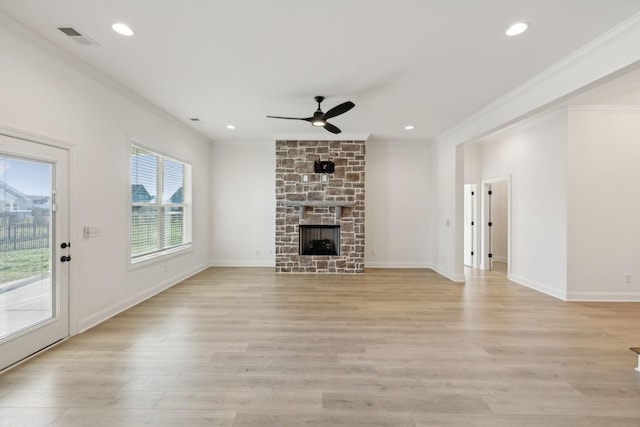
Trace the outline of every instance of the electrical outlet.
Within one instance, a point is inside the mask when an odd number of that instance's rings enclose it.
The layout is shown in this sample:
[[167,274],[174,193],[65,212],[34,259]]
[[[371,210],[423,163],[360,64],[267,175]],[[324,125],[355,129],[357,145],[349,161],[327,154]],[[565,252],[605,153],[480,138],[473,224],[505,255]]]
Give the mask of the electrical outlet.
[[376,256],[376,250],[371,250],[371,254],[372,256]]
[[632,283],[632,275],[628,273],[625,276],[625,282],[628,283]]

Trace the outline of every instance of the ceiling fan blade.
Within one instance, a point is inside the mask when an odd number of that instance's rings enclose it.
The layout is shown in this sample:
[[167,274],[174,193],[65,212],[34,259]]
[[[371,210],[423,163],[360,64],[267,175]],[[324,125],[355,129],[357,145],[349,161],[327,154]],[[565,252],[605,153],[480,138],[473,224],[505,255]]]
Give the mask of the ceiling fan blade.
[[348,111],[354,107],[355,105],[352,101],[347,101],[332,108],[325,113],[323,117],[325,119],[329,119],[336,116],[340,115]]
[[313,118],[314,117],[300,118],[291,117],[275,116],[269,116],[268,114],[267,118],[285,119],[292,120],[301,120],[311,122],[311,121]]
[[328,131],[332,133],[337,134],[341,133],[341,130],[337,127],[336,126],[329,123],[325,123],[324,128]]

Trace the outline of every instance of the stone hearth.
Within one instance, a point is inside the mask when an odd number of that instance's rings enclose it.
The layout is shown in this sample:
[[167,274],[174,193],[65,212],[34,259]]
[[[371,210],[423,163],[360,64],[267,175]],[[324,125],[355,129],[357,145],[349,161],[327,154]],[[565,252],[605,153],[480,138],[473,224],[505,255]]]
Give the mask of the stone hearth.
[[[343,273],[364,273],[365,233],[365,141],[276,141],[276,272]],[[299,242],[299,225],[340,225],[340,255],[300,255]],[[314,161],[334,161],[335,169],[333,174],[314,173]]]

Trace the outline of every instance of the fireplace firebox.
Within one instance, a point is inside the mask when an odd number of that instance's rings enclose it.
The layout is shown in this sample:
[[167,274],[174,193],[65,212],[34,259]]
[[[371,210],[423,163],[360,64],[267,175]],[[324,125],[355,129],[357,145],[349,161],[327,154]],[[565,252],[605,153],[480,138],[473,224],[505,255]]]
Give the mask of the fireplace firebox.
[[299,255],[340,255],[340,225],[299,225]]

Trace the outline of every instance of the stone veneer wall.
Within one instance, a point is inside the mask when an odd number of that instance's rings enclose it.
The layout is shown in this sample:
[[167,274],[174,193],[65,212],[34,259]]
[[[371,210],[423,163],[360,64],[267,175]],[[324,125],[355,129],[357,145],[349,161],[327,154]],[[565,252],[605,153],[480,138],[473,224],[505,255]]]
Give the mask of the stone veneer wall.
[[[365,233],[365,141],[276,141],[276,272],[351,273],[364,273]],[[299,224],[308,225],[340,225],[340,256],[299,256]],[[316,204],[323,202],[351,202],[354,206],[338,208],[334,207],[314,206],[301,207],[287,206],[285,202],[301,202],[312,201]],[[335,164],[334,174],[322,174],[314,173],[314,164],[316,160],[332,160]],[[336,219],[335,209],[341,209],[341,218]],[[303,182],[303,175],[308,175],[308,182]],[[304,214],[301,220],[299,209],[304,209]],[[327,182],[322,182],[322,175],[327,176]]]

